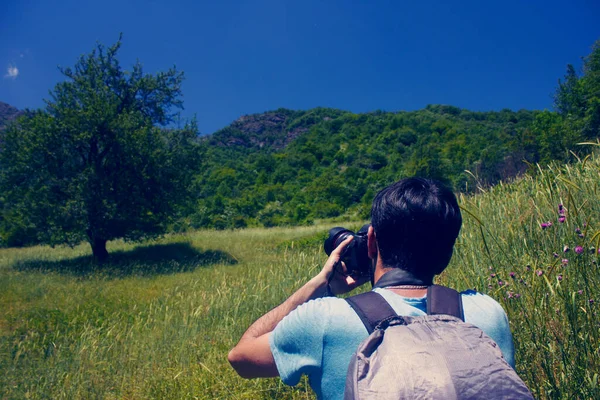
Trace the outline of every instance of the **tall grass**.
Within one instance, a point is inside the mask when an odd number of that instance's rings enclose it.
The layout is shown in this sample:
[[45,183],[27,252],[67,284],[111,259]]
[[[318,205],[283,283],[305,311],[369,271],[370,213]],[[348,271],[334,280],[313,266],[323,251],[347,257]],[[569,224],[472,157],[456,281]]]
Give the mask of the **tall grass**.
[[[293,229],[249,230],[234,232],[203,231],[187,236],[173,236],[148,246],[185,242],[198,251],[197,260],[188,257],[185,265],[173,265],[171,270],[162,267],[161,273],[148,274],[128,264],[109,264],[104,271],[91,271],[86,264],[87,246],[68,249],[33,248],[0,250],[0,398],[104,399],[117,398],[205,398],[307,398],[307,388],[292,391],[275,379],[251,382],[239,380],[226,361],[227,352],[249,324],[263,312],[281,301],[302,283],[302,277],[314,274],[323,257],[318,251],[308,253],[275,246],[279,243],[322,231],[324,227]],[[228,257],[217,257],[214,264],[204,262],[204,254],[217,248]],[[125,251],[133,247],[122,243],[111,243],[110,252]],[[82,259],[82,271],[73,268],[72,258]],[[125,262],[136,263],[132,257]]]
[[[227,353],[250,323],[286,298],[319,270],[326,258],[321,248],[327,225],[296,228],[252,229],[226,232],[204,231],[170,237],[136,246],[120,242],[110,242],[111,263],[99,269],[91,262],[87,245],[72,249],[39,247],[0,250],[0,399],[132,399],[143,398],[188,399],[301,399],[314,398],[305,380],[298,387],[288,388],[277,379],[247,381],[237,377],[226,361]],[[515,340],[518,371],[539,399],[600,398],[597,375],[600,370],[598,303],[600,298],[597,248],[600,238],[599,159],[592,159],[565,167],[551,166],[509,185],[499,185],[479,195],[460,198],[465,223],[450,267],[439,280],[458,289],[474,288],[499,300],[507,311]],[[566,210],[564,223],[558,222],[558,204]],[[580,255],[574,251],[578,245],[583,249]],[[356,229],[361,223],[353,222],[349,226]],[[544,229],[540,223],[553,222]]]
[[600,343],[598,307],[600,296],[599,246],[600,242],[600,204],[598,200],[600,180],[600,164],[598,158],[590,158],[572,165],[540,168],[535,178],[526,177],[510,185],[498,185],[482,195],[460,198],[466,221],[451,268],[447,275],[448,282],[462,288],[473,287],[498,299],[507,311],[515,341],[518,371],[538,398],[565,399],[579,398],[583,399],[600,398],[597,375],[600,371]]

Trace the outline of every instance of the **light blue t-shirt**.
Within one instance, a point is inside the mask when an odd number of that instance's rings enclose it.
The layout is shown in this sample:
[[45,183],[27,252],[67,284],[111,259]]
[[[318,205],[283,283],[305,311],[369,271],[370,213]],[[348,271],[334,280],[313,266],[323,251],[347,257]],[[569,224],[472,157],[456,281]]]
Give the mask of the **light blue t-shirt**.
[[[296,385],[303,374],[308,375],[310,384],[319,399],[343,399],[347,369],[350,359],[360,343],[368,336],[368,332],[358,316],[343,298],[326,297],[310,301],[298,307],[280,322],[270,336],[270,347],[282,381],[291,386]],[[506,361],[514,368],[514,347],[507,317],[502,307],[489,296],[469,290],[461,293],[465,320],[480,328],[498,344]],[[376,288],[376,292],[382,295],[398,315],[409,316],[426,315],[426,297],[418,298],[408,298],[400,296],[388,290]]]

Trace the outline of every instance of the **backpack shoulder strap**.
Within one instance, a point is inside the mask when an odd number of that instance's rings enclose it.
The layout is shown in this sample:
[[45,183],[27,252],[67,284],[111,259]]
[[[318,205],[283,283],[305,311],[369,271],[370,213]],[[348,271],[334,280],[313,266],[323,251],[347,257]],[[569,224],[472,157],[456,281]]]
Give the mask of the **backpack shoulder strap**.
[[385,299],[379,294],[373,291],[362,293],[345,299],[362,321],[369,334],[373,332],[378,323],[387,318],[397,316],[397,314]]
[[[397,316],[397,314],[385,299],[379,294],[373,291],[363,293],[345,299],[362,321],[369,334],[373,332],[378,323],[389,317]],[[441,314],[453,316],[464,321],[464,315],[461,294],[455,290],[441,285],[430,285],[427,291],[427,315],[436,315]]]
[[464,315],[461,294],[455,290],[441,285],[433,285],[428,287],[427,296],[427,314],[430,315],[444,314],[456,317],[464,321]]

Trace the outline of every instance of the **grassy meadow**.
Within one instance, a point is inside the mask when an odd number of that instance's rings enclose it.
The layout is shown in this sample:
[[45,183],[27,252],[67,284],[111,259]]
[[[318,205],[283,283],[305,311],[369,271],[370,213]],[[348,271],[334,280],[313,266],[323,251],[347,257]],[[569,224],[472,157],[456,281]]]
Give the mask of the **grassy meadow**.
[[[326,258],[322,250],[322,240],[331,223],[307,227],[194,232],[139,244],[110,242],[111,261],[100,269],[91,262],[89,245],[67,248],[36,247],[0,250],[0,399],[309,399],[314,398],[306,382],[292,389],[273,379],[247,381],[237,377],[226,361],[227,353],[251,322],[278,304],[317,272]],[[541,168],[535,177],[525,177],[514,183],[500,185],[474,196],[461,196],[464,224],[452,263],[440,281],[458,289],[474,288],[495,298],[506,308],[514,335],[518,371],[538,399],[600,399],[599,377],[600,369],[600,278],[598,249],[600,238],[600,159],[592,158],[566,166]],[[354,221],[339,224],[357,229],[362,223]]]

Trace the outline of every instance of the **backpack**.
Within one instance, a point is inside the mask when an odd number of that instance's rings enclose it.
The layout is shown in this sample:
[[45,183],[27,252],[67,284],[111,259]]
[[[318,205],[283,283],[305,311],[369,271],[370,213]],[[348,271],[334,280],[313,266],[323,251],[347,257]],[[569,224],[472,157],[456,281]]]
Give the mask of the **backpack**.
[[532,394],[510,365],[506,362],[497,344],[476,326],[464,322],[461,296],[456,290],[433,284],[427,291],[427,315],[418,317],[398,316],[381,295],[373,291],[350,297],[346,300],[359,316],[370,335],[360,344],[349,365],[347,374],[344,399],[376,399],[380,400],[395,399],[533,399]]

